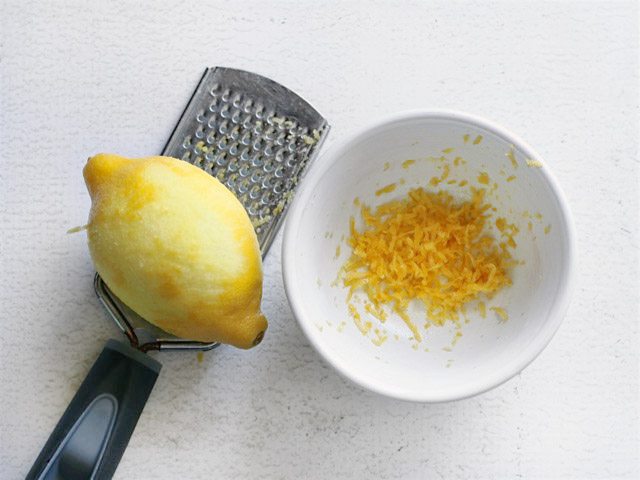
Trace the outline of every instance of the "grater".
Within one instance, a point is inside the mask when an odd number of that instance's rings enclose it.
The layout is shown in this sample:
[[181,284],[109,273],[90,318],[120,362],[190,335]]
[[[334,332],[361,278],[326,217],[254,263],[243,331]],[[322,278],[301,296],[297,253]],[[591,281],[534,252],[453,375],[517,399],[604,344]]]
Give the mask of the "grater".
[[[161,154],[174,157],[195,165],[218,179],[235,194],[245,208],[254,227],[264,259],[283,220],[298,183],[322,146],[330,127],[325,119],[308,103],[292,91],[269,79],[253,73],[235,69],[217,67],[207,68]],[[120,330],[126,335],[132,346],[143,351],[156,350],[210,350],[218,344],[180,339],[147,322],[117,298],[97,273],[94,280],[94,288],[99,299]]]
[[[326,120],[299,96],[273,81],[252,73],[233,69],[217,67],[206,70],[162,153],[191,163],[217,178],[231,190],[245,207],[256,232],[263,257],[267,252],[283,219],[297,185],[319,150],[329,130]],[[153,350],[208,350],[216,347],[217,343],[205,343],[175,337],[148,323],[117,298],[97,273],[94,288],[101,302],[122,332],[127,336],[130,346],[115,340],[108,341],[53,431],[28,474],[27,479],[47,480],[74,479],[108,479],[113,475],[162,367],[160,363],[144,353]]]

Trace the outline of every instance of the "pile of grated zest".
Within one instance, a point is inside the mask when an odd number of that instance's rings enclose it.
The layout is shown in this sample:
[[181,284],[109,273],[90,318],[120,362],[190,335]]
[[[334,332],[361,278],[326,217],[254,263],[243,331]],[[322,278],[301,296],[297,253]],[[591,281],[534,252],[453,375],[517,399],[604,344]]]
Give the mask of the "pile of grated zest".
[[344,285],[349,288],[349,303],[355,290],[362,289],[370,303],[365,303],[366,309],[383,322],[387,319],[382,307],[387,307],[401,317],[411,331],[416,341],[421,341],[422,334],[407,313],[409,302],[417,299],[425,304],[429,324],[442,325],[450,320],[458,323],[460,314],[468,303],[483,297],[490,298],[500,289],[511,284],[509,271],[516,263],[510,252],[516,246],[514,237],[519,230],[500,217],[495,223],[502,236],[498,241],[488,233],[488,226],[492,205],[486,202],[484,189],[471,189],[471,201],[457,201],[447,191],[429,192],[419,188],[410,191],[405,198],[380,205],[373,211],[366,205],[361,206],[363,228],[359,231],[355,226],[355,219],[351,217],[349,243],[353,253],[343,266],[340,275]]

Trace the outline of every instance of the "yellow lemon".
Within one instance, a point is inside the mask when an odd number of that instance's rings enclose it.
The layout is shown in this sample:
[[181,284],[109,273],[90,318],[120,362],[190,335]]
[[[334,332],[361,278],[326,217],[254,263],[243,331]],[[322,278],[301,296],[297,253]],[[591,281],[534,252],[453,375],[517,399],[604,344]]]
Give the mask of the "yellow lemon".
[[242,348],[249,348],[260,342],[268,324],[260,309],[262,290],[262,266],[258,242],[250,220],[241,203],[219,181],[193,165],[168,157],[153,157],[130,159],[115,155],[99,154],[89,159],[83,172],[92,203],[87,230],[90,252],[96,269],[113,292],[126,304],[148,321],[168,332],[185,339],[223,342]]

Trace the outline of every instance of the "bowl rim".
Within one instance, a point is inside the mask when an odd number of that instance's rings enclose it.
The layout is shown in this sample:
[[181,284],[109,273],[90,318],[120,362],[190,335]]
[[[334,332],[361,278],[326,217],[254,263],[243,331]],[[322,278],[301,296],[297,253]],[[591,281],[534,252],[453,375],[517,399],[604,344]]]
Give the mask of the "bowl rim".
[[[509,130],[493,122],[471,114],[452,110],[432,109],[419,109],[404,111],[382,117],[336,143],[324,152],[305,177],[290,208],[284,228],[282,247],[282,273],[286,296],[298,324],[311,344],[321,357],[343,376],[359,386],[388,397],[416,402],[435,403],[459,400],[477,395],[499,386],[519,373],[543,351],[558,330],[568,308],[575,282],[576,258],[575,229],[567,200],[556,179],[544,160],[533,148]],[[305,317],[300,286],[295,280],[295,239],[305,207],[316,186],[325,174],[345,152],[376,130],[388,128],[397,123],[426,119],[447,120],[465,123],[488,131],[508,141],[529,158],[540,162],[544,168],[539,169],[554,195],[562,221],[563,240],[566,251],[563,261],[559,283],[552,305],[541,329],[530,344],[500,369],[466,384],[433,391],[407,391],[368,376],[355,374],[347,369],[325,349],[318,339],[318,332],[314,330],[312,320]]]

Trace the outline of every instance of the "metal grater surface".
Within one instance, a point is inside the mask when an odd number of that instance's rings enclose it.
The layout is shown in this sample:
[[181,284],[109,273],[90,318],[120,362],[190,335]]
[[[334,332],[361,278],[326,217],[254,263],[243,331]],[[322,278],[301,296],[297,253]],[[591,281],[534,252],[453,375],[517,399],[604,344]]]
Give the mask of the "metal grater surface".
[[[263,258],[269,249],[282,222],[297,185],[319,150],[330,128],[326,120],[301,97],[274,81],[252,73],[228,68],[216,67],[207,69],[161,154],[187,161],[216,177],[232,191],[244,206],[255,228]],[[218,344],[200,342],[177,338],[148,323],[122,302],[111,292],[100,276],[95,274],[94,288],[99,299],[111,317],[133,346],[142,350],[210,350]]]
[[268,250],[281,223],[296,186],[308,164],[320,147],[329,129],[326,120],[303,99],[276,82],[249,72],[217,67],[206,71],[165,148],[162,154],[184,160],[206,171],[217,178],[229,188],[243,204],[255,228],[263,256]]

